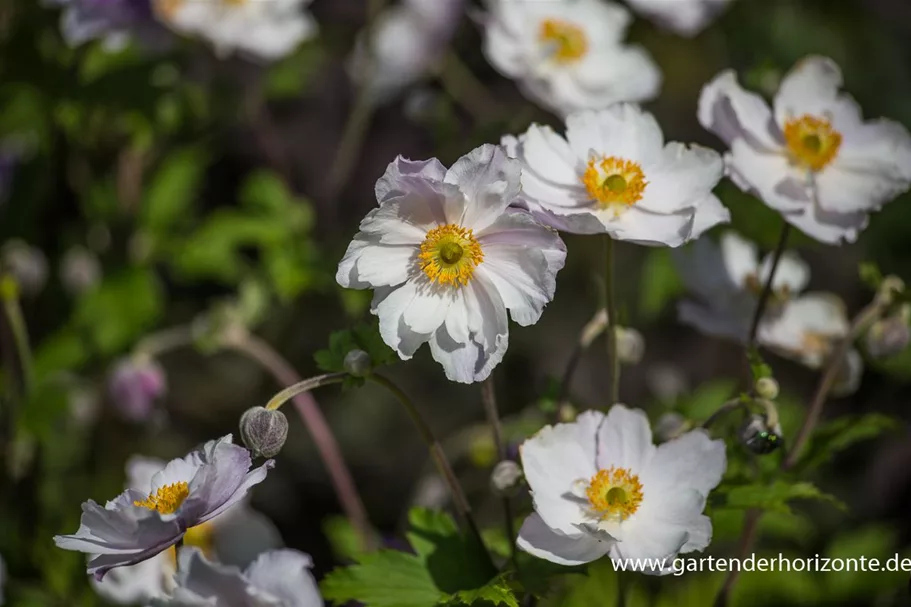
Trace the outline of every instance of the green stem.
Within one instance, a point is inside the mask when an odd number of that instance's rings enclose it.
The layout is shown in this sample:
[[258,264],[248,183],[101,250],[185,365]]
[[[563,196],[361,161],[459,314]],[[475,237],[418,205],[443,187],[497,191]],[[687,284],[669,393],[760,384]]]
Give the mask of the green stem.
[[371,374],[367,379],[385,388],[397,398],[406,410],[418,431],[442,477],[449,487],[456,508],[465,523],[481,548],[485,546],[480,530],[473,516],[472,509],[462,488],[439,442],[414,402],[393,382],[380,374]]
[[790,232],[790,225],[786,221],[783,225],[777,245],[773,254],[772,263],[768,276],[764,284],[752,318],[747,341],[747,350],[751,349],[755,344],[758,328],[764,313],[772,292],[772,287],[774,278],[781,259],[785,251]]
[[605,235],[605,286],[607,317],[607,337],[608,353],[611,366],[609,400],[610,405],[616,404],[619,400],[619,392],[621,367],[618,354],[617,333],[617,317],[614,278],[614,251],[615,247],[613,239],[609,235]]
[[584,351],[588,349],[593,342],[600,334],[604,332],[607,324],[607,310],[601,309],[595,315],[584,327],[568,361],[561,380],[557,398],[557,405],[561,405],[569,394],[573,378]]
[[9,276],[3,276],[0,285],[0,297],[2,297],[4,313],[11,329],[21,373],[21,392],[20,397],[23,402],[27,399],[33,384],[33,378],[32,355],[27,328],[19,301],[19,289],[15,279]]
[[296,383],[284,389],[272,397],[264,408],[271,410],[276,410],[284,404],[298,396],[306,393],[320,387],[335,384],[342,383],[348,374],[343,372],[337,372],[316,376]]
[[[503,436],[501,421],[496,398],[494,381],[492,375],[481,384],[482,401],[492,433],[499,461],[505,461],[507,457],[507,446]],[[513,511],[511,501],[508,496],[504,496],[502,500],[505,532],[510,544],[510,558],[514,567],[518,570],[516,535],[513,517]]]
[[169,328],[149,335],[142,339],[134,349],[134,355],[141,357],[145,356],[154,359],[165,353],[184,347],[193,345],[194,341],[193,333],[191,327],[186,325],[182,325]]

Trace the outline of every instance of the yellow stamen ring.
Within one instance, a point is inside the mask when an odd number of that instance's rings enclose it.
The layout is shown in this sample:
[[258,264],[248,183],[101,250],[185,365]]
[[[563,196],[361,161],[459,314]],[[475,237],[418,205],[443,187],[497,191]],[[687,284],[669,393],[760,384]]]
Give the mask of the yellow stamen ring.
[[155,510],[162,514],[172,514],[178,510],[189,494],[189,487],[187,482],[177,482],[159,488],[156,492],[149,495],[148,498],[142,501],[134,501],[134,506],[143,507],[151,510]]
[[565,21],[550,18],[541,22],[539,33],[539,39],[541,43],[552,49],[552,57],[556,62],[565,64],[574,62],[584,57],[588,50],[588,41],[584,30],[578,26]]
[[436,227],[427,232],[425,239],[420,247],[419,264],[422,271],[435,283],[462,286],[468,284],[472,278],[474,270],[484,259],[482,248],[471,230],[455,224]]
[[842,135],[832,127],[828,120],[808,115],[788,121],[784,128],[784,135],[792,161],[801,166],[816,171],[820,171],[833,161],[839,150],[842,140]]
[[633,515],[638,509],[643,499],[642,486],[637,475],[624,468],[612,467],[608,469],[601,469],[592,477],[586,490],[586,494],[593,510],[599,515],[602,520],[617,520],[622,521]]
[[585,186],[590,197],[599,203],[604,208],[619,205],[631,206],[642,199],[645,188],[648,184],[640,165],[631,161],[612,156],[604,157],[600,160],[592,159],[588,162],[588,166],[582,177],[582,181]]

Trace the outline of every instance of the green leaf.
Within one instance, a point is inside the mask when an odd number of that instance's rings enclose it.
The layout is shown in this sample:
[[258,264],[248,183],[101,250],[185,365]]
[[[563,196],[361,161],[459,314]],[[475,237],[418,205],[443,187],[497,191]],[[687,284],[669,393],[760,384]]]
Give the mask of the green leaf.
[[266,94],[270,99],[284,99],[298,97],[306,88],[323,64],[326,58],[325,52],[316,44],[304,44],[296,52],[273,65],[269,70],[265,84]]
[[722,379],[717,379],[702,384],[689,395],[682,398],[676,407],[686,418],[696,420],[705,420],[718,410],[721,406],[731,398],[737,385],[736,380]]
[[353,561],[363,556],[365,552],[355,530],[347,517],[339,515],[329,517],[322,522],[322,530],[328,540],[334,556],[341,561]]
[[517,607],[516,598],[502,576],[498,576],[483,547],[478,545],[472,537],[462,535],[452,518],[445,513],[419,508],[411,510],[409,517],[411,530],[407,535],[415,554],[386,550],[355,556],[357,563],[349,567],[336,569],[325,578],[321,585],[324,598],[338,602],[357,601],[371,607],[433,607],[437,605],[470,604],[481,601]]
[[834,497],[821,491],[811,483],[803,482],[790,483],[782,480],[778,480],[770,484],[760,483],[735,487],[727,491],[725,506],[729,508],[770,510],[776,512],[791,513],[789,502],[796,499],[807,499],[827,501],[841,509],[845,508],[841,501]]
[[642,276],[640,298],[640,310],[644,320],[655,320],[669,302],[676,298],[684,292],[684,286],[676,271],[669,249],[653,249],[648,253],[642,269]]
[[[887,562],[896,556],[896,541],[899,535],[895,529],[878,525],[871,525],[854,529],[850,529],[834,538],[825,552],[827,558],[844,560],[845,566],[842,572],[831,571],[823,574],[825,581],[824,587],[832,603],[838,602],[845,603],[852,600],[864,604],[874,604],[871,598],[883,593],[885,589],[907,583],[908,576],[907,572],[897,571],[886,571]],[[860,571],[860,557],[879,560],[879,567],[884,569],[874,574],[868,571]]]
[[859,269],[859,276],[861,280],[866,286],[872,290],[878,290],[883,280],[883,276],[881,271],[875,262],[865,262],[860,264]]
[[862,416],[845,416],[826,423],[817,428],[810,440],[806,451],[799,461],[800,469],[809,469],[814,468],[828,461],[836,454],[859,442],[874,438],[887,431],[893,431],[901,427],[901,422],[894,418],[878,413],[874,413]]
[[589,565],[585,575],[573,574],[565,576],[565,580],[562,591],[542,602],[542,607],[616,607],[618,590],[617,591],[618,577],[609,559],[602,559]]
[[771,368],[762,357],[757,348],[753,347],[748,350],[747,355],[751,370],[753,380],[755,381],[760,379],[773,377],[773,373]]
[[164,233],[189,215],[191,207],[197,195],[206,166],[206,154],[198,147],[186,147],[169,154],[158,169],[148,186],[142,207],[141,224],[151,232]]
[[319,369],[329,372],[345,372],[344,361],[346,355],[351,351],[357,349],[363,350],[370,356],[373,367],[376,368],[394,363],[398,358],[395,354],[383,341],[378,330],[378,325],[362,323],[352,328],[333,332],[329,339],[329,348],[318,351],[313,355]]

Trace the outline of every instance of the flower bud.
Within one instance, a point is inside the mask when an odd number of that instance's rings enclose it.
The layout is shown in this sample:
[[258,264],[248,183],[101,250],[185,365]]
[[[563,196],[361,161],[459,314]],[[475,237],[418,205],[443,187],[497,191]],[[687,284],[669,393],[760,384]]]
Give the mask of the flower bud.
[[48,270],[48,264],[46,258],[41,250],[20,240],[13,240],[4,245],[0,259],[0,267],[2,271],[9,274],[15,279],[22,294],[28,296],[36,295],[42,290],[47,280]]
[[894,275],[890,275],[885,277],[880,285],[877,297],[881,304],[886,305],[890,305],[894,303],[896,294],[904,293],[905,287],[904,281],[900,278]]
[[774,378],[768,377],[762,377],[756,381],[754,387],[757,395],[763,399],[774,400],[778,397],[780,390],[778,382]]
[[578,412],[576,408],[571,404],[565,401],[564,403],[560,404],[558,408],[557,415],[560,422],[567,423],[572,422],[576,419]]
[[163,396],[167,390],[167,382],[165,374],[161,366],[152,359],[133,358],[123,360],[117,363],[109,377],[108,390],[111,399],[118,412],[129,421],[138,422],[147,421],[153,412],[155,401]]
[[769,427],[764,416],[756,414],[751,414],[741,428],[739,433],[739,437],[742,443],[752,452],[759,455],[769,454],[777,449],[783,441],[781,434],[781,429],[779,424],[775,424],[774,427]]
[[621,362],[627,364],[638,364],[643,358],[645,351],[645,342],[643,336],[638,330],[632,328],[616,327],[617,353]]
[[860,385],[864,368],[863,360],[860,354],[857,350],[853,349],[847,352],[844,359],[841,364],[834,384],[830,393],[836,397],[842,397],[847,396],[856,392]]
[[523,477],[523,473],[520,467],[516,462],[509,460],[504,460],[497,463],[492,472],[490,482],[493,493],[500,497],[512,497],[517,494]]
[[372,373],[372,362],[368,353],[359,349],[348,351],[344,359],[343,365],[346,372],[355,377],[366,377]]
[[660,401],[671,403],[690,391],[688,380],[680,368],[667,363],[659,363],[647,369],[645,379],[647,387]]
[[911,330],[908,323],[908,314],[911,310],[906,303],[898,313],[887,316],[875,322],[865,335],[865,342],[869,355],[875,358],[885,358],[899,354],[906,349],[911,339]]
[[239,427],[241,439],[247,448],[257,457],[273,457],[279,453],[287,439],[289,426],[286,416],[280,410],[270,410],[259,406],[248,409],[241,417]]
[[690,429],[691,424],[683,415],[677,412],[669,412],[660,416],[655,425],[653,430],[655,435],[659,441],[664,442],[674,439]]

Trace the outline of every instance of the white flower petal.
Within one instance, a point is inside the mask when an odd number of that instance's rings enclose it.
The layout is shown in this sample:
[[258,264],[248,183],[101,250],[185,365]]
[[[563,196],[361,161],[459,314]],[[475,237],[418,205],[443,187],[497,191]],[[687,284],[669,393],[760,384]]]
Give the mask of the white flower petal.
[[726,468],[726,453],[724,440],[711,440],[706,432],[701,430],[693,430],[679,437],[666,442],[658,446],[646,469],[639,475],[647,494],[647,501],[652,502],[654,497],[660,501],[673,501],[673,497],[688,488],[698,491],[704,497],[719,484]]
[[782,149],[784,142],[779,128],[774,121],[771,111],[763,99],[758,95],[745,91],[738,83],[736,74],[732,69],[721,73],[703,88],[699,101],[698,116],[700,124],[720,138],[729,146],[733,146],[735,141],[740,140],[757,152],[769,153]]
[[631,8],[665,28],[683,36],[692,37],[702,31],[731,0],[628,0]]
[[746,283],[747,277],[758,274],[758,251],[755,245],[734,232],[729,231],[722,235],[720,242],[720,255],[731,283],[742,288]]
[[606,232],[616,239],[649,246],[663,246],[676,247],[685,243],[691,238],[695,221],[695,213],[692,209],[672,214],[652,213],[633,205],[621,213],[619,217],[615,217],[613,210],[604,210],[597,213]]
[[350,243],[345,255],[339,264],[336,280],[341,286],[348,288],[362,288],[399,285],[407,280],[416,267],[418,250],[413,246],[405,245],[383,245],[371,244],[374,240],[365,234],[357,237]]
[[[410,160],[398,155],[395,160],[389,164],[384,174],[376,183],[375,192],[377,200],[381,204],[390,199],[402,196],[407,192],[403,187],[406,183],[411,185],[412,181],[402,182],[401,177],[414,177],[442,182],[446,174],[446,168],[435,158],[429,160],[419,161]],[[442,212],[439,218],[442,219]]]
[[598,432],[597,461],[599,469],[606,469],[612,466],[629,470],[636,474],[644,471],[655,452],[650,425],[645,413],[639,409],[630,409],[623,405],[616,404],[611,407]]
[[570,146],[577,157],[586,161],[590,158],[590,152],[594,151],[598,156],[617,157],[645,165],[659,161],[663,152],[663,134],[654,116],[634,104],[620,103],[599,111],[589,111],[572,114],[566,118],[566,135]]
[[323,604],[316,581],[310,571],[313,565],[310,556],[296,550],[282,549],[261,554],[245,571],[244,575],[249,585],[246,591],[249,597],[281,601],[282,607],[321,607]]
[[729,339],[737,343],[745,343],[748,335],[752,314],[750,308],[720,304],[715,306],[698,304],[690,301],[683,301],[678,304],[678,317],[681,323],[689,325],[708,335]]
[[523,550],[535,556],[558,564],[570,566],[579,565],[594,561],[604,556],[610,550],[612,543],[601,539],[597,536],[579,531],[573,535],[567,535],[551,529],[537,514],[533,513],[527,517],[520,530],[517,541],[517,546]]
[[878,210],[884,204],[891,201],[899,195],[908,190],[911,180],[905,181],[890,178],[874,172],[855,171],[843,169],[838,161],[815,176],[819,207],[827,211],[843,214]]
[[725,158],[728,175],[741,189],[757,196],[769,207],[780,212],[792,214],[805,211],[812,206],[812,193],[806,178],[793,168],[784,154],[759,152],[742,140],[738,139],[732,144],[731,151]]
[[[832,116],[839,104],[839,90],[843,84],[843,78],[839,67],[832,59],[816,56],[809,56],[798,62],[782,80],[774,102],[776,120],[782,128],[789,120],[807,115],[817,117]],[[855,114],[852,122],[858,120]],[[853,107],[853,101],[848,101]]]
[[849,332],[849,323],[843,302],[835,295],[824,293],[809,293],[796,299],[788,301],[777,316],[773,318],[764,318],[760,324],[757,336],[760,343],[784,355],[795,359],[812,368],[818,368],[823,362],[827,353],[816,349],[813,342],[815,337],[822,337],[834,340],[843,338]]
[[713,150],[695,145],[688,147],[680,143],[673,142],[665,146],[659,159],[653,164],[643,167],[648,183],[643,194],[643,198],[635,204],[651,212],[666,213],[674,213],[689,207],[694,207],[705,200],[723,176],[724,164],[721,156]]
[[[809,282],[810,272],[809,265],[793,252],[787,250],[781,258],[772,283],[772,288],[776,290],[787,289],[791,295],[802,292]],[[758,274],[761,283],[766,284],[774,257],[770,254],[764,258]]]
[[432,333],[443,324],[454,299],[452,289],[433,285],[426,279],[416,281],[418,285],[415,296],[404,310],[402,318],[407,326],[415,333],[426,334]]
[[798,213],[784,213],[783,217],[787,222],[796,227],[809,236],[821,242],[829,244],[840,244],[844,242],[856,242],[860,232],[864,230],[869,222],[869,217],[865,212],[845,213],[833,213],[825,210],[815,203],[804,212]]
[[500,146],[485,144],[459,159],[448,171],[445,178],[446,183],[456,185],[465,197],[464,208],[447,207],[447,221],[480,231],[494,222],[517,197],[521,186],[520,180],[521,166],[516,160],[509,158]]
[[417,295],[418,287],[416,280],[410,280],[400,286],[388,291],[377,291],[371,311],[379,317],[379,329],[385,343],[397,352],[402,360],[407,360],[411,358],[418,347],[429,339],[429,335],[418,334],[410,329],[405,323],[403,317],[405,311]]

